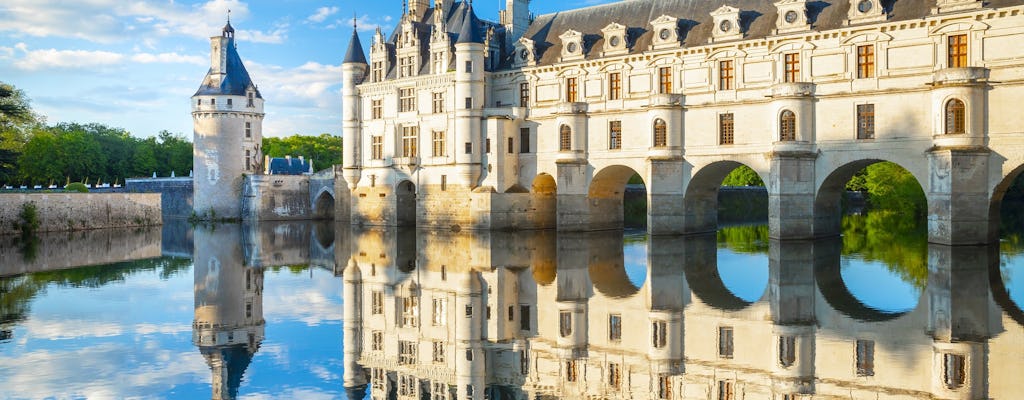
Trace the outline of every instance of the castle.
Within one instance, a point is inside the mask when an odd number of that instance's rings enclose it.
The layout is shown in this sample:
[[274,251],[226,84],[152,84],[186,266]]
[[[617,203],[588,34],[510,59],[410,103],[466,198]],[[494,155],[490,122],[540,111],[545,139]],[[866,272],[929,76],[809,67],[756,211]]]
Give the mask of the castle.
[[[928,197],[930,242],[950,244],[982,244],[995,239],[1001,196],[1024,167],[1024,130],[1016,104],[1024,95],[1023,0],[851,0],[766,2],[750,0],[631,0],[538,16],[531,15],[528,0],[508,0],[498,23],[478,19],[471,2],[410,0],[393,34],[376,31],[368,56],[355,31],[343,62],[343,167],[333,173],[334,184],[304,189],[310,204],[321,201],[333,206],[334,216],[356,224],[492,230],[555,228],[564,232],[622,228],[625,184],[638,174],[646,185],[650,234],[704,233],[717,227],[717,192],[723,177],[740,165],[750,166],[767,185],[771,237],[797,239],[837,235],[844,183],[865,166],[882,161],[894,161],[915,176]],[[246,215],[237,199],[244,193],[245,151],[253,149],[242,125],[252,123],[252,143],[258,143],[262,101],[237,58],[228,26],[222,38],[214,38],[214,68],[193,100],[196,125],[196,211]]]

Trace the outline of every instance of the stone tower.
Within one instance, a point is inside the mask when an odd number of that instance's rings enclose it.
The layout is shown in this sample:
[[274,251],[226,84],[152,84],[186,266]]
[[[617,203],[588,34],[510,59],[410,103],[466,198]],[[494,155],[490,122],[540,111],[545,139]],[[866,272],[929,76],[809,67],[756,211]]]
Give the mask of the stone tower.
[[531,20],[529,10],[529,0],[506,0],[506,8],[500,12],[501,24],[506,27],[507,36],[506,39],[508,43],[513,43],[521,37],[529,26]]
[[211,37],[211,67],[201,86],[192,98],[192,112],[194,123],[194,142],[193,159],[194,181],[194,209],[197,216],[203,219],[237,219],[241,217],[242,174],[260,173],[262,169],[261,139],[264,101],[259,91],[246,70],[236,49],[234,29],[228,21],[220,36]]
[[453,183],[472,189],[476,188],[481,172],[480,161],[485,150],[480,142],[485,94],[484,65],[485,50],[483,34],[479,31],[481,24],[474,13],[471,5],[468,5],[455,48],[456,61],[455,82],[455,143],[459,146],[465,145],[467,151],[457,151],[455,159],[456,163],[456,178]]
[[353,31],[348,50],[342,63],[343,85],[342,93],[343,97],[342,113],[343,119],[342,125],[343,133],[343,161],[344,176],[349,185],[349,189],[354,189],[359,181],[361,170],[361,156],[360,101],[356,86],[363,82],[369,67],[357,31],[357,26],[353,20]]

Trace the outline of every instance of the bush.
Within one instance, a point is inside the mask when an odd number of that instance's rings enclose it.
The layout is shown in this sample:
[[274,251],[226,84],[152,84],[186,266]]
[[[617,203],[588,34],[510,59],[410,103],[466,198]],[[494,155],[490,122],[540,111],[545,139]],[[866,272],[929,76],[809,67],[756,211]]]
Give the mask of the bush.
[[64,189],[69,192],[88,193],[89,191],[88,187],[84,184],[79,182],[69,183]]
[[23,238],[31,237],[40,227],[40,223],[37,206],[33,203],[29,202],[22,205],[22,210],[19,214],[19,218],[22,220],[19,226]]

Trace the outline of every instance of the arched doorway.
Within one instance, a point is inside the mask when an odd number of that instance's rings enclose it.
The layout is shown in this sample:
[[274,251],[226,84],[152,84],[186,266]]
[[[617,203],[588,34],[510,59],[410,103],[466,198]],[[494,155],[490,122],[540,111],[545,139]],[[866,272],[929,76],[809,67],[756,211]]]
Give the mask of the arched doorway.
[[406,180],[401,182],[397,185],[395,190],[396,202],[396,225],[400,227],[415,227],[417,223],[416,187],[411,181]]
[[620,165],[614,165],[602,169],[592,177],[588,193],[591,230],[632,228],[641,229],[646,228],[647,205],[646,186],[641,176],[632,168]]
[[314,204],[314,208],[313,213],[314,219],[321,220],[333,220],[335,217],[335,199],[329,192],[323,191],[317,198]]

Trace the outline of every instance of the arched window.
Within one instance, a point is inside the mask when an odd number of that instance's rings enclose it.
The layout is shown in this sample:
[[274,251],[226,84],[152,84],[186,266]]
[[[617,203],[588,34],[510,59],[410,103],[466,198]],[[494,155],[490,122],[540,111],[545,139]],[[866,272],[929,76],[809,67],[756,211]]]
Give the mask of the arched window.
[[780,141],[796,141],[796,120],[795,113],[789,110],[784,110],[780,116]]
[[665,121],[661,119],[656,119],[654,123],[654,147],[663,147],[667,146],[667,127]]
[[571,140],[572,132],[571,128],[567,125],[563,125],[560,127],[559,146],[559,151],[567,151],[571,150]]
[[945,122],[946,126],[945,130],[945,134],[962,134],[966,133],[965,114],[965,105],[960,99],[951,99],[946,103],[945,110]]

